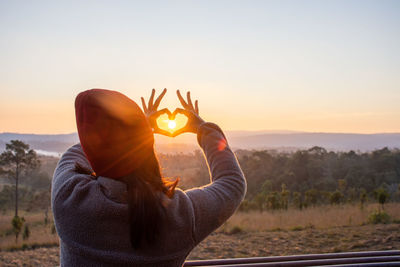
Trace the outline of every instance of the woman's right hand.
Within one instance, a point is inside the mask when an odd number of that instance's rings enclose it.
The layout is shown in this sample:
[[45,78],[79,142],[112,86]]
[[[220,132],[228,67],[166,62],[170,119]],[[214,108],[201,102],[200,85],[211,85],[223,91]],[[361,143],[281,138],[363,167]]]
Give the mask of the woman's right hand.
[[141,97],[142,104],[144,113],[154,133],[163,134],[161,135],[171,136],[171,133],[165,130],[159,128],[157,124],[157,118],[161,115],[166,113],[169,117],[173,116],[167,108],[161,109],[163,110],[158,110],[158,108],[162,99],[168,90],[165,87],[164,89],[160,95],[159,95],[155,101],[154,100],[155,93],[155,89],[152,89],[152,91],[147,107],[143,97]]
[[172,133],[173,138],[174,137],[183,133],[188,132],[197,133],[200,126],[202,124],[205,122],[199,115],[198,101],[196,100],[194,106],[193,104],[190,95],[190,91],[187,92],[187,100],[185,101],[183,97],[181,95],[179,90],[177,90],[177,95],[179,100],[183,107],[183,110],[182,108],[178,108],[174,111],[172,115],[173,120],[178,113],[185,115],[188,119],[186,125],[182,128]]

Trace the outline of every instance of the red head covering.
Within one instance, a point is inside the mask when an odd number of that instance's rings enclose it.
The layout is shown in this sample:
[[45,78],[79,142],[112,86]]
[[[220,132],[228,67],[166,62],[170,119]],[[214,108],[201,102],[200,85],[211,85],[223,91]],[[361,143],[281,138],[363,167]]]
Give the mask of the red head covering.
[[93,169],[97,175],[118,179],[131,173],[136,169],[140,167],[153,151],[154,140],[153,133],[144,114],[138,105],[128,97],[118,92],[104,89],[92,89],[80,93],[76,98],[75,103],[75,107],[77,127],[81,145]]

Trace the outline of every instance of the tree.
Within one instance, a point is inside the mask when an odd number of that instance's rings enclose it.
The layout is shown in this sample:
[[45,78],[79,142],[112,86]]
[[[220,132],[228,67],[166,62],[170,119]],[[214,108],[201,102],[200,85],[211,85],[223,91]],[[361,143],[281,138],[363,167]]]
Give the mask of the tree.
[[275,191],[274,192],[270,192],[267,197],[267,201],[268,207],[269,209],[276,210],[280,208],[280,204],[279,193]]
[[255,198],[255,202],[260,212],[262,212],[266,201],[266,197],[265,193],[261,192],[262,193],[258,193]]
[[293,202],[295,207],[301,210],[303,208],[303,204],[302,197],[300,192],[294,192],[293,195]]
[[317,204],[318,198],[319,193],[318,190],[314,189],[310,189],[305,192],[305,201],[307,206],[311,205],[314,206]]
[[290,191],[288,191],[286,186],[287,185],[283,184],[281,186],[281,207],[284,209],[288,209],[288,203],[289,199]]
[[389,197],[389,195],[387,191],[383,188],[382,187],[378,189],[374,192],[375,197],[380,204],[381,204],[382,210],[384,210],[384,205],[387,201]]
[[347,181],[344,179],[339,179],[338,182],[338,188],[341,193],[345,193],[344,192],[347,186]]
[[336,191],[332,193],[330,197],[330,201],[331,205],[337,204],[335,205],[337,205],[341,203],[343,198],[344,198],[343,194],[340,191],[336,190]]
[[6,144],[6,149],[0,156],[0,166],[2,167],[1,172],[6,175],[10,178],[15,180],[15,217],[18,217],[18,187],[20,176],[24,174],[28,171],[33,169],[39,166],[40,162],[37,158],[36,152],[28,147],[30,146],[22,141],[16,140],[12,140]]

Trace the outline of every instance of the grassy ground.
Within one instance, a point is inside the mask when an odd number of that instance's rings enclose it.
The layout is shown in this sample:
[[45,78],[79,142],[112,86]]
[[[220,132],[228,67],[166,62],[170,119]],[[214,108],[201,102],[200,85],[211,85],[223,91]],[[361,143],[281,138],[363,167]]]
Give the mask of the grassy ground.
[[48,223],[45,225],[45,216],[44,212],[38,213],[25,212],[21,211],[19,214],[20,217],[24,217],[25,221],[29,228],[30,232],[30,237],[26,240],[22,240],[22,232],[20,233],[19,238],[17,244],[15,241],[15,236],[13,232],[12,233],[11,221],[14,215],[12,211],[6,212],[8,213],[0,215],[0,250],[8,250],[17,248],[21,248],[24,244],[28,246],[45,246],[58,245],[58,237],[56,233],[54,233],[52,219],[50,213]]
[[[378,204],[370,204],[361,209],[359,205],[351,205],[347,205],[331,206],[329,205],[310,208],[301,210],[293,209],[271,212],[264,212],[252,211],[247,213],[241,212],[234,214],[222,228],[228,231],[235,227],[239,227],[246,231],[265,231],[282,229],[287,230],[298,228],[305,228],[309,227],[320,228],[328,228],[340,226],[358,226],[367,223],[370,214],[379,208]],[[393,221],[400,221],[400,203],[389,203],[385,205],[385,210],[391,217]]]
[[[387,224],[385,225],[371,225],[340,227],[336,227],[321,229],[314,229],[310,228],[302,230],[280,231],[242,232],[234,234],[228,234],[220,232],[214,233],[207,238],[194,249],[187,259],[208,259],[242,257],[253,257],[318,253],[353,251],[386,250],[400,249],[400,224]],[[53,247],[51,248],[42,248],[31,250],[8,252],[0,252],[0,266],[55,266],[59,264],[59,247]]]
[[[331,206],[310,208],[302,211],[290,210],[271,213],[263,212],[236,213],[230,220],[193,250],[188,259],[203,259],[237,257],[245,257],[283,255],[348,251],[400,249],[400,204],[388,204],[385,208],[386,212],[391,216],[394,223],[373,225],[366,224],[368,216],[377,206],[371,204],[362,210],[358,207],[349,205],[343,206]],[[2,251],[0,255],[0,266],[56,266],[59,262],[59,253],[57,245],[57,235],[51,233],[51,223],[44,225],[44,214],[40,213],[30,214],[22,214],[30,225],[32,234],[28,241],[19,241],[16,247],[21,247],[23,243],[35,246],[40,244],[52,247],[29,250],[5,251],[15,247],[15,236],[6,234],[9,230],[12,213],[0,216],[0,244]]]

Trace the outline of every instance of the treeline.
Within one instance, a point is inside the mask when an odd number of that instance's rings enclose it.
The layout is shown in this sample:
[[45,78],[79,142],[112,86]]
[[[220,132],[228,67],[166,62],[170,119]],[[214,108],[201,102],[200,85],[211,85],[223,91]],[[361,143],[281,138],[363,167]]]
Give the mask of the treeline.
[[307,150],[300,150],[294,153],[279,153],[268,151],[255,151],[250,153],[247,151],[239,151],[237,152],[241,166],[248,179],[248,188],[249,196],[253,196],[261,190],[266,191],[271,191],[281,190],[282,184],[286,185],[288,190],[304,193],[310,189],[314,189],[320,191],[330,191],[341,190],[350,198],[354,190],[359,191],[364,189],[369,193],[380,187],[384,187],[392,194],[398,191],[398,185],[400,181],[400,150],[391,150],[385,148],[367,153],[357,153],[353,151],[345,152],[329,152],[320,147],[314,147]]
[[[304,208],[310,206],[324,204],[329,204],[379,202],[379,198],[386,197],[385,201],[400,201],[400,150],[384,148],[367,153],[351,152],[332,152],[320,147],[314,147],[307,150],[301,150],[291,153],[266,150],[261,151],[241,150],[235,151],[247,180],[248,188],[246,198],[241,208],[242,210],[255,209],[284,209],[290,207]],[[198,150],[190,154],[158,154],[163,175],[172,179],[180,177],[179,188],[186,189],[207,184],[210,180],[208,171],[203,154]],[[50,191],[51,177],[58,159],[42,156],[40,169],[21,178],[20,192],[19,196],[21,207],[26,210],[47,210],[50,205]],[[4,210],[12,208],[14,204],[14,186],[11,179],[10,183],[0,186],[0,209]],[[8,181],[4,177],[3,182]]]
[[385,198],[384,202],[388,200],[398,201],[400,197],[399,193],[400,175],[400,150],[391,150],[385,148],[368,153],[344,152],[330,152],[320,147],[314,147],[307,150],[301,150],[290,154],[265,151],[256,151],[249,153],[245,151],[238,151],[239,159],[244,172],[248,180],[248,189],[247,200],[250,206],[255,205],[259,208],[280,209],[292,205],[299,208],[306,207],[310,205],[350,203],[360,202],[362,204],[367,201],[375,201],[379,202],[379,198]]
[[[238,150],[236,154],[248,182],[248,190],[245,201],[242,205],[241,210],[256,209],[284,209],[290,206],[301,208],[323,204],[358,203],[362,205],[366,202],[400,201],[400,149],[392,150],[385,148],[366,153],[359,153],[354,151],[344,152],[332,152],[320,147],[314,147],[307,150],[301,150],[291,153],[286,153],[266,150],[260,151]],[[160,155],[160,159],[166,168],[165,173],[174,176],[182,176],[181,185],[185,188],[205,184],[209,179],[204,160],[199,150],[191,156],[185,155]],[[187,165],[195,169],[184,176],[182,172]],[[196,169],[195,166],[202,166]],[[202,180],[202,183],[195,183]]]

